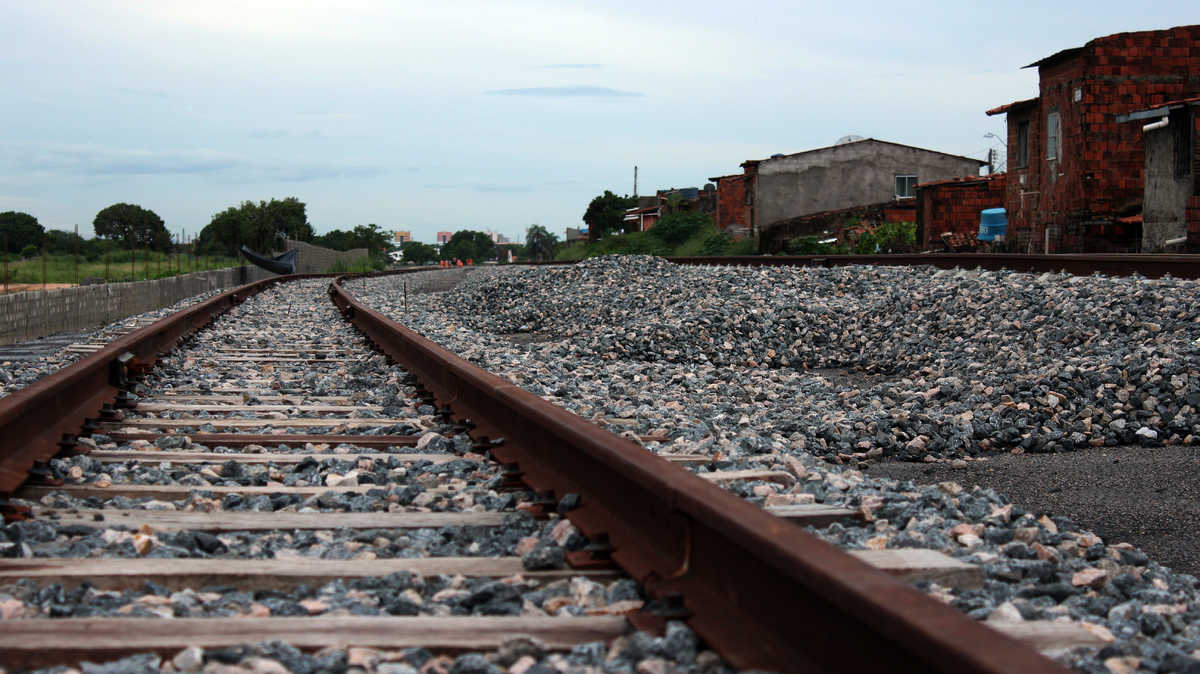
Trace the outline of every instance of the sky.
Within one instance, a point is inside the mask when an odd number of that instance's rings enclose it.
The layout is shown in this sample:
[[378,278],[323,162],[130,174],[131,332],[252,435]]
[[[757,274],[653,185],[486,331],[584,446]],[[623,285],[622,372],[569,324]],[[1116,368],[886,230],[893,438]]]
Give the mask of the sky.
[[1020,68],[1047,55],[1117,32],[1163,28],[1200,21],[1194,0],[1155,2],[839,2],[598,2],[341,0],[334,2],[227,0],[130,2],[37,0],[0,3],[0,210],[30,212],[47,228],[78,229],[89,237],[96,212],[116,202],[134,203],[159,213],[171,231],[197,233],[217,213],[240,202],[297,196],[318,233],[372,222],[387,230],[410,230],[417,241],[433,242],[437,231],[492,230],[519,241],[532,223],[559,233],[578,225],[590,199],[605,190],[632,194],[634,165],[639,167],[638,191],[703,185],[709,177],[740,172],[741,161],[833,145],[842,136],[855,134],[983,159],[1004,133],[1004,116],[986,117],[986,108],[1037,95],[1036,69]]

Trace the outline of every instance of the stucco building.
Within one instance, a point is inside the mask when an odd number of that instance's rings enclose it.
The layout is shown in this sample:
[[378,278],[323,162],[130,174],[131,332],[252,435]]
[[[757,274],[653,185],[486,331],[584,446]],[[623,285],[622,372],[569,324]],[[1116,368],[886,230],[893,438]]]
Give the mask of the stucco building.
[[867,138],[798,153],[744,162],[741,176],[722,176],[710,179],[717,185],[716,208],[717,225],[723,229],[744,228],[760,236],[760,248],[767,250],[762,241],[781,241],[793,235],[803,235],[809,232],[790,231],[794,223],[807,223],[807,216],[873,205],[894,207],[916,199],[917,183],[976,175],[985,161],[902,144]]

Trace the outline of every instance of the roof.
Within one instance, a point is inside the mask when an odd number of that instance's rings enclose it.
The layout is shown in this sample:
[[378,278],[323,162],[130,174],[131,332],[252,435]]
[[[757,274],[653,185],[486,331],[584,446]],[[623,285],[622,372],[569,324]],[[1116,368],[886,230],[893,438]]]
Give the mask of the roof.
[[1028,68],[1054,64],[1073,57],[1095,46],[1099,43],[1128,38],[1132,36],[1137,36],[1168,33],[1175,30],[1196,27],[1189,25],[1171,27],[1170,28],[1142,31],[1123,32],[1095,38],[1081,46],[1062,50],[1023,67]]
[[715,182],[722,179],[739,178],[744,178],[748,175],[744,173],[737,173],[735,174],[731,174],[713,177],[709,177],[707,180],[711,182]]
[[928,149],[919,147],[871,138],[866,138],[839,144],[799,152],[761,160],[749,160],[742,165],[752,162],[757,163],[771,161],[775,159],[795,157],[811,153],[826,151],[840,147],[862,143],[877,143],[918,150],[939,155],[975,162],[980,166],[984,166],[988,163],[982,160]]
[[987,110],[986,115],[991,116],[1007,113],[1012,110],[1016,110],[1037,105],[1040,100],[1040,96],[1035,98],[1022,100],[1006,104]]
[[1096,40],[1092,40],[1083,46],[1061,50],[1061,51],[1022,67],[1022,69],[1026,68],[1039,67],[1043,65],[1047,65],[1067,59],[1083,52],[1088,47],[1092,45]]
[[1006,178],[1006,174],[1002,172],[992,174],[985,176],[967,176],[923,183],[919,183],[916,187],[920,188],[938,186],[955,186],[959,185],[964,186],[988,183],[993,180]]
[[1124,122],[1166,116],[1169,111],[1173,109],[1178,109],[1187,106],[1196,106],[1200,105],[1200,95],[1193,97],[1168,101],[1151,108],[1133,111],[1128,113],[1117,116],[1117,122]]

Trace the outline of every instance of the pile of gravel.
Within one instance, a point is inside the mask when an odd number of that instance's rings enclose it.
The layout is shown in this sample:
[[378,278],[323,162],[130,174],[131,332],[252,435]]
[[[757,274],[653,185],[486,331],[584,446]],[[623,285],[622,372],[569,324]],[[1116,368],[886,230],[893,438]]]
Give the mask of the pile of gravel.
[[[794,423],[843,453],[861,442],[905,458],[975,455],[991,450],[1062,451],[1091,445],[1197,443],[1200,433],[1200,315],[1191,309],[1200,288],[1196,281],[886,267],[795,268],[678,267],[658,258],[622,256],[590,260],[571,266],[523,269],[515,273],[477,272],[462,286],[441,296],[434,306],[470,330],[499,335],[527,333],[549,342],[538,348],[557,358],[690,365],[702,385],[716,384],[716,398],[728,393],[733,372],[778,378],[805,398],[863,411],[830,426],[811,415]],[[830,369],[854,381],[850,387],[789,376]],[[790,413],[810,406],[787,406]]]
[[837,524],[815,533],[846,548],[930,548],[978,564],[984,571],[984,588],[966,591],[925,584],[922,589],[982,620],[1070,619],[1087,625],[1110,645],[1058,656],[1079,671],[1189,671],[1200,666],[1200,607],[1196,578],[1161,567],[1128,544],[1106,543],[1063,517],[1026,511],[994,492],[945,483],[933,487],[864,476],[860,470],[886,455],[924,461],[979,462],[993,452],[1058,451],[1107,444],[1194,443],[1199,433],[1200,318],[1187,308],[1197,301],[1197,282],[904,268],[680,268],[652,258],[618,257],[563,267],[480,269],[450,292],[409,296],[406,309],[395,279],[379,278],[358,291],[365,301],[460,355],[616,432],[668,435],[669,443],[646,443],[648,451],[704,454],[714,460],[693,470],[759,468],[790,472],[795,481],[735,482],[724,486],[745,498],[766,504],[817,502],[860,509],[866,522]]

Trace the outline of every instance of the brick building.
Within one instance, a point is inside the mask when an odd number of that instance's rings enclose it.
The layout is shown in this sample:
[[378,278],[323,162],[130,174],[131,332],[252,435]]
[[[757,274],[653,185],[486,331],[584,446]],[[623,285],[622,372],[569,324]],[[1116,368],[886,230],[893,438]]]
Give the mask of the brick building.
[[714,222],[719,229],[737,238],[748,236],[754,231],[753,214],[753,200],[756,159],[743,163],[744,173],[709,178],[710,182],[716,185],[716,193],[714,211]]
[[985,209],[1004,206],[1007,186],[1007,176],[1004,172],[985,176],[960,178],[919,184],[917,192],[917,244],[924,250],[936,249],[944,245],[956,249],[971,247],[976,244],[980,225],[980,212]]
[[1092,40],[1083,46],[1064,50],[1024,67],[1039,68],[1039,96],[989,109],[987,115],[1007,114],[1008,134],[1008,178],[1004,205],[1008,213],[1007,246],[1016,252],[1091,252],[1140,250],[1142,228],[1136,216],[1142,208],[1145,155],[1141,131],[1138,125],[1117,123],[1117,115],[1200,94],[1200,24],[1161,30],[1114,34]]

